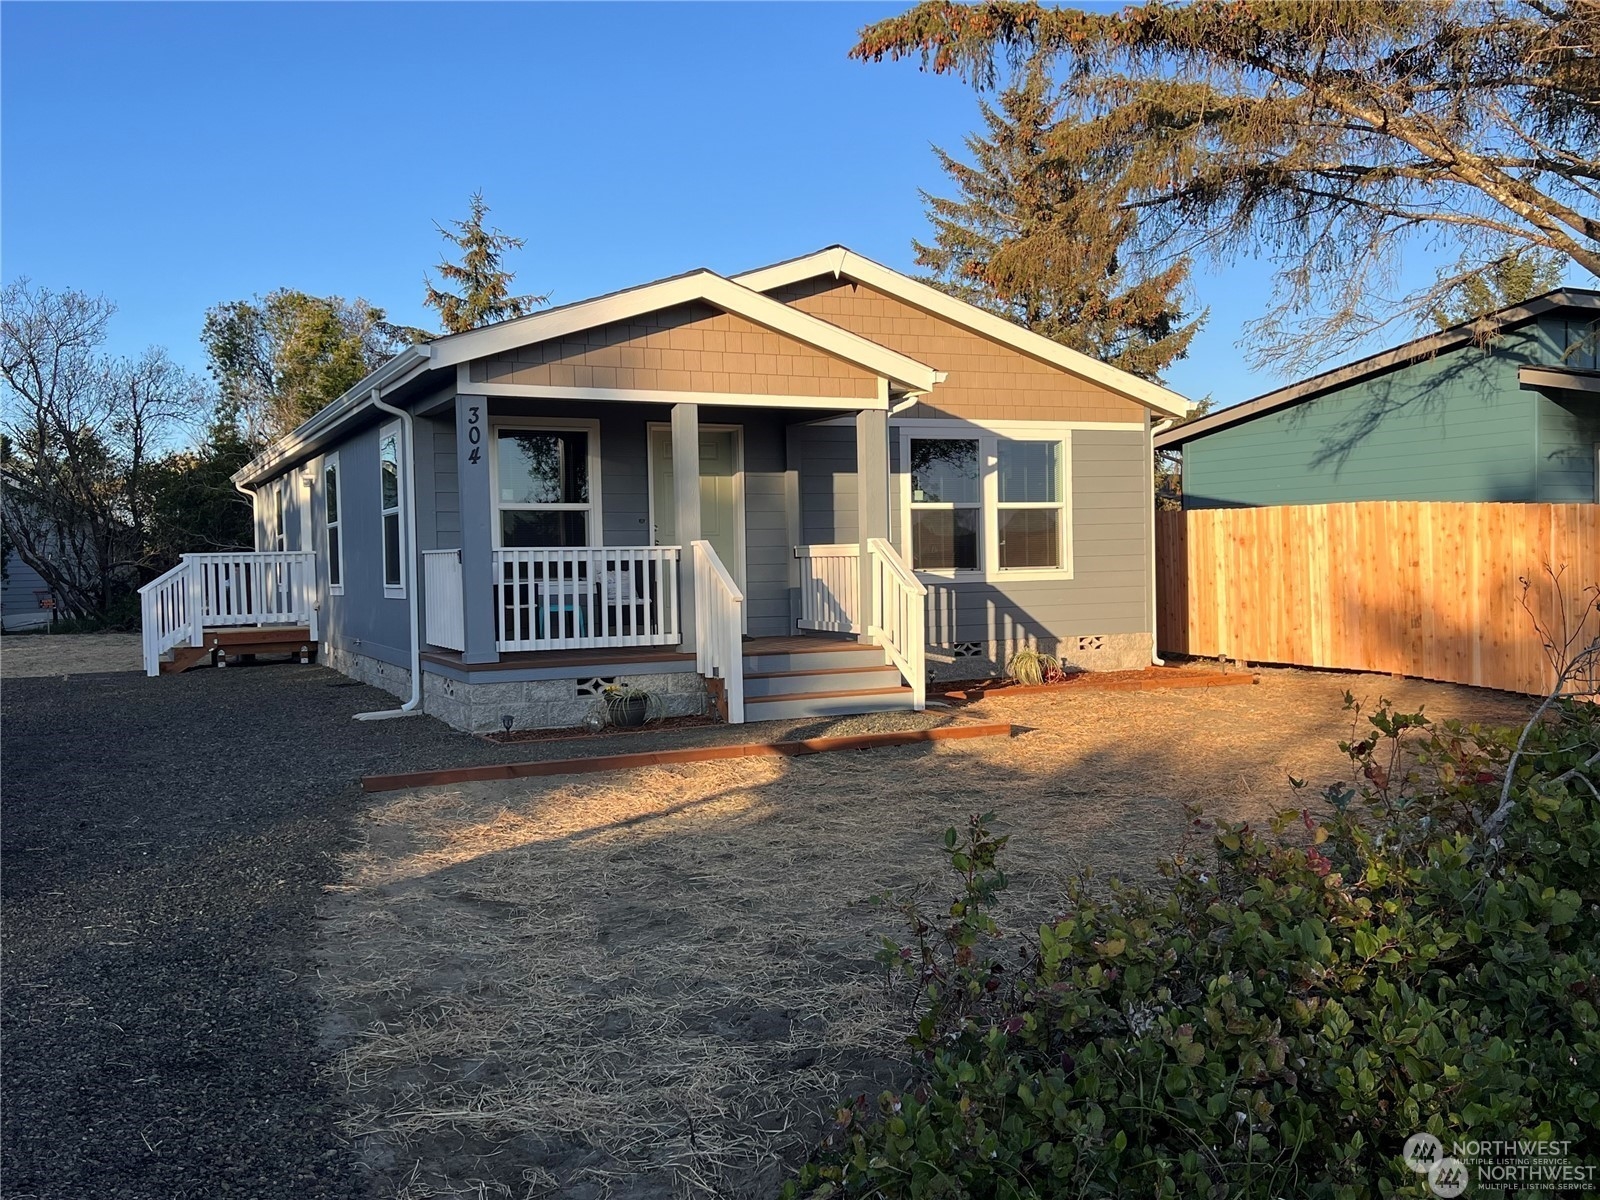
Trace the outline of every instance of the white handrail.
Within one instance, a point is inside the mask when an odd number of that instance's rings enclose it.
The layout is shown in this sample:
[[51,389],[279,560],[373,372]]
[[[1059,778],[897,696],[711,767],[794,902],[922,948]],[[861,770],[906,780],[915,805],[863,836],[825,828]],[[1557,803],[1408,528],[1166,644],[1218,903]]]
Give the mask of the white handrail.
[[192,638],[197,627],[191,622],[192,604],[192,576],[188,563],[180,563],[140,588],[143,664],[148,676],[159,675],[161,657],[166,651]]
[[702,676],[722,679],[729,724],[741,724],[745,720],[742,634],[744,597],[708,540],[691,541],[695,612],[697,669]]
[[632,547],[563,547],[498,549],[493,552],[494,609],[498,650],[504,652],[603,647],[674,645],[682,642],[678,590],[680,546],[636,546]]
[[861,631],[859,592],[859,543],[796,546],[794,556],[800,560],[800,605],[798,628],[830,632],[857,633]]
[[425,639],[428,644],[458,651],[465,650],[463,574],[460,549],[426,551],[422,552],[426,626]]
[[921,712],[926,706],[926,587],[913,573],[886,539],[870,538],[867,546],[872,559],[872,607],[867,637],[883,646],[890,660],[899,670],[912,691],[914,709]]
[[307,625],[310,642],[320,641],[314,553],[309,551],[238,552],[184,554],[178,565],[140,589],[145,668],[148,675],[159,674],[161,655],[183,641],[200,648],[207,628],[255,625]]

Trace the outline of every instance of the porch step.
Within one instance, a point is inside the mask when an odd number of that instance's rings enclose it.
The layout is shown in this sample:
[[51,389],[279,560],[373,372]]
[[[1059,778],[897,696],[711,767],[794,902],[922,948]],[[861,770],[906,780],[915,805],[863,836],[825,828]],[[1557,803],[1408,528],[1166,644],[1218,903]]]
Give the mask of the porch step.
[[914,705],[911,688],[901,686],[835,691],[811,691],[761,696],[745,696],[745,716],[747,721],[778,720],[828,716],[842,716],[891,711],[910,711]]
[[[781,648],[761,648],[744,654],[744,669],[747,680],[751,674],[806,673],[843,668],[860,670],[865,666],[881,666],[886,661],[881,647],[827,639],[796,639]],[[815,646],[804,646],[803,641],[815,641]]]
[[304,626],[265,626],[205,629],[202,647],[178,646],[173,649],[171,660],[161,662],[160,671],[164,674],[176,674],[213,661],[225,666],[227,659],[258,655],[281,655],[312,660],[317,657],[319,645],[310,639],[310,629]]
[[747,702],[752,699],[809,693],[836,692],[877,691],[898,686],[901,678],[897,669],[882,662],[881,652],[874,660],[847,666],[800,670],[746,673],[744,683]]

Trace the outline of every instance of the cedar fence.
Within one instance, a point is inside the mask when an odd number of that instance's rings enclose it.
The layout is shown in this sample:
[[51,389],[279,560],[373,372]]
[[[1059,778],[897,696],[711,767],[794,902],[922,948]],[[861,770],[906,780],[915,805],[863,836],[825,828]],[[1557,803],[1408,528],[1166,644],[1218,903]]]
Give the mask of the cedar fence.
[[1556,678],[1532,618],[1557,635],[1581,630],[1583,643],[1600,634],[1595,589],[1600,588],[1600,504],[1361,502],[1320,505],[1157,512],[1158,645],[1163,652],[1246,661],[1385,672],[1528,693],[1547,692]]

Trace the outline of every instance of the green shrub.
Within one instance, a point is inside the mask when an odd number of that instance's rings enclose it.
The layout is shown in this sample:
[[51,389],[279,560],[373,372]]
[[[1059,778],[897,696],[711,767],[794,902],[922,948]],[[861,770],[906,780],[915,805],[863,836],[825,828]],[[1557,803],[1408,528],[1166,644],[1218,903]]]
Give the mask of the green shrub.
[[1484,826],[1497,805],[1516,734],[1433,722],[1382,703],[1368,715],[1347,698],[1360,732],[1344,744],[1355,778],[1324,793],[1325,805],[1285,813],[1270,830],[1195,820],[1195,842],[1209,853],[1175,857],[1164,888],[1072,886],[1063,913],[1018,952],[1000,939],[988,910],[1005,881],[987,814],[944,840],[963,887],[946,923],[911,910],[913,945],[886,946],[882,959],[914,984],[919,1004],[912,1044],[926,1057],[927,1077],[916,1089],[843,1108],[829,1140],[785,1192],[790,1197],[1421,1197],[1434,1193],[1399,1157],[1406,1137],[1427,1129],[1448,1147],[1463,1139],[1569,1140],[1569,1163],[1600,1162],[1600,803],[1592,757],[1600,747],[1597,707],[1563,700],[1534,723],[1512,773],[1510,818],[1496,830]]
[[1021,685],[1030,686],[1059,682],[1066,677],[1058,658],[1033,647],[1022,647],[1013,654],[1007,664],[1008,674]]

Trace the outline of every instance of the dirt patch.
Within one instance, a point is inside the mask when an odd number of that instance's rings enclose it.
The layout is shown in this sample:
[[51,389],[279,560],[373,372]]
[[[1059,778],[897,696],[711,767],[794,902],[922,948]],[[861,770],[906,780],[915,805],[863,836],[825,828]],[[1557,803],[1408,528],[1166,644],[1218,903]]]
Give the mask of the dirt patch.
[[43,677],[138,671],[143,670],[141,638],[138,634],[119,633],[64,634],[8,634],[0,639],[0,678]]
[[1344,689],[1463,719],[1513,722],[1531,706],[1521,698],[1377,677],[1265,671],[1259,687],[1155,692],[992,696],[965,711],[1025,727],[1020,736],[808,758],[736,760],[595,776],[436,788],[380,797],[364,818],[364,836],[327,905],[321,982],[348,1102],[347,1121],[383,1194],[634,1197],[769,1195],[827,1125],[835,1098],[892,1086],[914,1070],[896,1051],[907,1025],[903,999],[887,995],[873,957],[881,932],[899,933],[897,918],[872,900],[886,890],[949,899],[935,838],[974,810],[995,808],[1012,839],[1006,924],[1022,931],[1053,912],[1064,878],[1082,869],[1147,878],[1184,835],[1186,800],[1235,819],[1263,819],[1288,801],[1287,774],[1323,781],[1340,772]]

